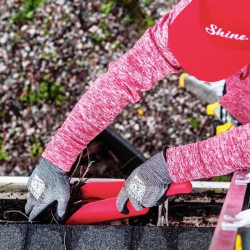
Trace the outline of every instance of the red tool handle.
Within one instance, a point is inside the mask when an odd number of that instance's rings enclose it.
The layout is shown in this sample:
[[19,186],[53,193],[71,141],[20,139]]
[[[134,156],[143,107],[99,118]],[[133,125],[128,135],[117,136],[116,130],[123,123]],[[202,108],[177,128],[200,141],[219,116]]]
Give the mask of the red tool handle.
[[187,181],[188,182],[178,183],[171,183],[169,188],[166,193],[166,196],[176,195],[177,194],[181,194],[190,193],[192,190],[192,186],[191,182]]
[[[95,198],[100,199],[107,199],[115,197],[117,197],[125,182],[126,181],[119,181],[115,182],[91,182],[84,185],[81,189],[83,199]],[[186,193],[190,193],[192,190],[192,184],[189,182],[184,182],[182,183],[172,183],[167,191],[166,195],[168,196],[177,194]]]
[[81,187],[81,191],[83,199],[95,198],[100,199],[107,199],[115,197],[117,197],[125,182],[126,181],[109,182],[111,181],[107,182],[90,182],[86,184]]
[[[86,184],[82,187],[83,197],[86,198],[99,198],[103,199],[103,200],[87,204],[83,206],[66,221],[66,224],[73,225],[78,225],[98,223],[106,221],[114,220],[138,216],[146,214],[149,210],[149,208],[146,208],[140,211],[136,211],[133,207],[130,201],[128,201],[127,206],[130,214],[123,214],[119,212],[116,206],[116,198],[120,191],[124,183],[124,181],[120,182],[95,182]],[[178,183],[180,184],[172,183],[170,186],[166,194],[167,196],[177,194],[184,193],[188,193],[192,191],[192,186],[190,182]],[[111,194],[116,196],[113,198],[107,199]]]
[[126,218],[143,215],[147,213],[149,210],[149,208],[146,208],[140,211],[136,211],[133,207],[130,201],[127,203],[127,207],[129,211],[129,214],[123,214],[119,212],[116,206],[116,197],[108,199],[106,199],[95,202],[89,203],[83,206],[66,221],[66,224],[71,225],[82,225],[98,223],[108,221],[121,219]]

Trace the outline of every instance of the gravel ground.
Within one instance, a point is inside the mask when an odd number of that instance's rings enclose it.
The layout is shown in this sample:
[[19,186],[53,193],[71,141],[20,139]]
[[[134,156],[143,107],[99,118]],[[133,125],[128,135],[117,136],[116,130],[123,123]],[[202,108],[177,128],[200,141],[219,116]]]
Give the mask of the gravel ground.
[[[32,19],[24,22],[13,22],[13,16],[20,11],[22,4],[21,0],[4,0],[0,7],[0,105],[0,175],[28,175],[35,166],[44,148],[79,99],[88,89],[96,78],[107,70],[108,63],[116,60],[126,52],[140,37],[134,24],[119,6],[114,6],[109,14],[101,13],[99,10],[104,1],[83,1],[77,0],[67,1],[63,0],[47,1],[38,8]],[[171,75],[160,82],[156,83],[155,88],[147,92],[143,93],[141,101],[133,105],[128,105],[111,126],[148,158],[159,151],[164,146],[175,146],[195,142],[210,137],[211,123],[212,119],[206,116],[205,111],[206,104],[202,102],[184,90],[178,87],[178,75]],[[156,21],[171,9],[178,1],[155,0],[151,2],[144,0],[141,4],[146,14]]]

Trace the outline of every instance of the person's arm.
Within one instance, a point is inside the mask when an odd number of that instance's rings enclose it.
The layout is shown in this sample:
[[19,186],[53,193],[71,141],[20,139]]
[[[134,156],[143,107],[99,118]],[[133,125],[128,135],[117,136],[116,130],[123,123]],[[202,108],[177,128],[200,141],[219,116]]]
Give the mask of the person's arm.
[[76,105],[66,120],[46,148],[42,156],[63,170],[68,172],[79,154],[93,138],[106,128],[124,108],[129,102],[136,103],[141,97],[141,92],[149,90],[154,86],[156,82],[162,79],[166,76],[180,71],[181,67],[170,51],[168,45],[168,29],[174,18],[190,1],[184,0],[177,5],[172,11],[161,18],[154,27],[148,29],[145,33],[132,48],[117,61],[109,64],[108,72],[100,76],[93,84]]
[[120,212],[127,213],[126,204],[129,199],[136,210],[140,210],[146,207],[156,206],[164,202],[166,192],[170,183],[179,183],[192,180],[206,178],[228,174],[238,170],[250,169],[250,123],[203,141],[197,142],[192,144],[170,148],[169,147],[165,153],[165,149],[151,158],[133,171],[126,181],[117,199],[117,207]]
[[250,77],[248,76],[245,80],[241,80],[240,77],[242,75],[244,76],[248,74],[248,66],[245,66],[245,67],[235,74],[226,79],[226,94],[220,98],[219,103],[231,114],[240,122],[244,124],[250,123],[250,107],[249,103],[250,93]]
[[183,0],[172,11],[161,18],[154,27],[148,29],[145,33],[133,47],[116,62],[109,64],[108,72],[100,76],[93,84],[76,105],[66,120],[47,146],[42,156],[42,160],[37,166],[29,179],[27,201],[25,209],[26,213],[30,213],[29,219],[31,220],[35,218],[47,207],[54,201],[58,201],[57,214],[57,219],[62,223],[66,217],[66,210],[70,194],[69,182],[66,172],[68,172],[79,154],[95,136],[107,127],[124,108],[130,102],[135,103],[140,99],[142,91],[146,91],[152,88],[156,82],[162,79],[169,74],[179,72],[181,68],[179,64],[173,56],[168,47],[168,29],[175,16],[188,4],[189,0]]
[[209,138],[209,139],[191,144],[168,149],[166,154],[167,160],[167,166],[172,180],[177,183],[196,179],[213,177],[216,176],[229,174],[237,170],[250,169],[250,123],[236,128],[235,128],[220,135]]
[[226,93],[219,101],[222,106],[244,125],[226,132],[218,136],[199,142],[188,145],[168,149],[167,154],[167,163],[170,174],[174,182],[180,182],[188,180],[192,180],[202,178],[206,178],[215,176],[228,174],[237,170],[250,168],[250,109],[249,105],[250,89],[250,77],[248,76],[245,80],[241,80],[239,76],[248,74],[248,67],[246,66],[235,74],[226,79]]

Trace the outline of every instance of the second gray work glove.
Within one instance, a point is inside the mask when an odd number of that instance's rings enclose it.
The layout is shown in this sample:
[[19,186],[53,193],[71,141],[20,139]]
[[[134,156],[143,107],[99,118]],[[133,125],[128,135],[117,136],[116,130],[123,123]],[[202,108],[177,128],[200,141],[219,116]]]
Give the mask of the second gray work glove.
[[30,212],[29,219],[32,220],[41,214],[49,205],[55,201],[58,202],[57,206],[56,219],[59,223],[63,223],[66,218],[66,212],[68,203],[70,196],[70,184],[69,179],[66,172],[48,161],[44,158],[42,158],[41,162],[38,164],[30,177],[28,181],[28,187],[27,202],[25,207],[25,211],[28,215]]
[[117,207],[120,212],[124,213],[128,213],[126,206],[128,199],[130,200],[132,205],[135,209],[139,211],[146,207],[150,207],[159,205],[164,202],[166,198],[165,195],[169,184],[173,182],[169,174],[167,167],[165,155],[166,155],[166,150],[164,150],[157,154],[152,157],[147,161],[134,170],[128,178],[125,183],[117,198]]

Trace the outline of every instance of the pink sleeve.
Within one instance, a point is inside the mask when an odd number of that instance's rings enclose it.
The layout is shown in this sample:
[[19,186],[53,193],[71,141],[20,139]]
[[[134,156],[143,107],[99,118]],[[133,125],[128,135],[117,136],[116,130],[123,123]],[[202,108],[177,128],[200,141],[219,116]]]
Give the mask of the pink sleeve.
[[189,0],[183,0],[172,11],[161,18],[154,27],[148,29],[145,33],[132,48],[117,61],[109,64],[108,72],[100,76],[93,84],[76,105],[66,120],[47,146],[42,156],[63,170],[69,171],[72,165],[81,151],[83,150],[92,139],[107,127],[124,108],[129,102],[136,103],[141,97],[141,92],[146,91],[152,88],[156,82],[162,79],[169,74],[179,72],[181,68],[179,64],[173,56],[168,47],[168,28],[173,19],[189,2]]
[[240,80],[240,74],[243,73],[243,75],[247,74],[247,66],[245,66],[245,67],[235,74],[226,79],[226,86],[227,92],[219,101],[222,106],[239,121],[243,124],[245,124],[250,123],[250,107],[249,103],[250,97],[250,77],[248,77],[244,80]]
[[199,142],[174,148],[169,148],[167,151],[167,164],[171,178],[175,183],[191,180],[228,174],[237,170],[250,169],[250,123],[233,129],[218,136]]

